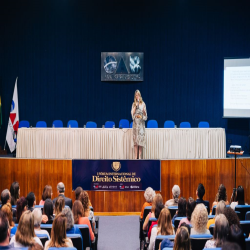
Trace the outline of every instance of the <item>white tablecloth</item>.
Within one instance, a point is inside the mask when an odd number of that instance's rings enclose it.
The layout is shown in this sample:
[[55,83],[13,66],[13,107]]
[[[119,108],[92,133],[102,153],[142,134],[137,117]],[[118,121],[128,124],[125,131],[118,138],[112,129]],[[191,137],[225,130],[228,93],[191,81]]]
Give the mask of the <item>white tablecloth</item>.
[[[73,128],[22,128],[18,130],[17,143],[17,150],[16,157],[21,158],[64,159],[68,158],[75,159],[133,159],[132,129],[107,129],[99,128],[95,129]],[[157,129],[146,129],[146,148],[143,153],[143,159],[193,159],[226,158],[226,149],[225,130],[222,128],[195,128],[183,129],[179,128],[169,129],[159,128]]]

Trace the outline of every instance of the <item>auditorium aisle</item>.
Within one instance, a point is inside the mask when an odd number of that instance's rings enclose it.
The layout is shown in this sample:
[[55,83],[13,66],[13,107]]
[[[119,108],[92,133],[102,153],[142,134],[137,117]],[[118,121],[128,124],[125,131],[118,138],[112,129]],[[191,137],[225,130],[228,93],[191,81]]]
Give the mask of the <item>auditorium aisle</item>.
[[139,216],[100,216],[99,219],[99,224],[100,222],[99,229],[98,250],[116,250],[120,249],[125,250],[139,250]]

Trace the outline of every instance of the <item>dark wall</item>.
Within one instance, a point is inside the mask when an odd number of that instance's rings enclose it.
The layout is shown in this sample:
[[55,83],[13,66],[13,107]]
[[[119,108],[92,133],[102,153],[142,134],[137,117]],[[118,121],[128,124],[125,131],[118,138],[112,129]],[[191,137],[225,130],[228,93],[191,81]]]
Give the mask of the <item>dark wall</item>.
[[[225,127],[227,132],[227,138],[234,144],[240,144],[248,150],[249,119],[222,119],[223,99],[223,57],[250,56],[250,34],[249,30],[250,18],[248,1],[200,1],[184,0],[162,1],[129,0],[125,1],[97,0],[86,1],[76,0],[35,0],[29,1],[5,0],[0,2],[0,54],[0,80],[2,84],[3,127],[0,131],[0,145],[4,144],[11,100],[13,93],[15,78],[19,76],[18,85],[19,110],[20,120],[29,120],[33,127],[38,120],[45,120],[50,127],[54,119],[62,119],[65,127],[68,120],[77,119],[81,127],[89,120],[96,121],[99,128],[108,120],[114,120],[117,126],[121,118],[131,119],[130,111],[135,89],[139,89],[147,106],[149,119],[156,119],[162,128],[166,119],[174,120],[177,125],[182,121],[190,121],[192,126],[196,128],[199,121],[207,119],[212,127]],[[144,82],[136,83],[112,83],[100,81],[100,57],[102,52],[129,51],[144,52],[144,63],[145,67]]]

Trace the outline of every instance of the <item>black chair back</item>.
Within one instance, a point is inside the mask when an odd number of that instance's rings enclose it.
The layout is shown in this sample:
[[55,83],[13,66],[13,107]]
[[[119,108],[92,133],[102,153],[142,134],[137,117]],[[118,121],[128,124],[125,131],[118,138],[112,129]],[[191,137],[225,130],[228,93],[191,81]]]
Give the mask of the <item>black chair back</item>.
[[235,211],[239,211],[240,212],[240,216],[239,216],[241,221],[245,220],[245,216],[248,211],[250,211],[250,205],[238,205],[235,207]]
[[48,232],[51,238],[51,236],[52,224],[41,224],[40,228],[44,230],[48,231]]
[[67,237],[71,239],[72,242],[74,247],[78,249],[76,250],[83,250],[83,243],[82,236],[79,234],[66,234]]
[[45,246],[45,242],[49,240],[49,239],[48,235],[44,234],[36,234],[36,235],[41,241],[43,245],[44,246]]
[[185,217],[176,217],[174,221],[175,232],[176,231],[177,231],[180,221],[184,218],[187,218]]
[[169,206],[168,208],[170,212],[171,216],[171,220],[173,218],[176,213],[177,209],[178,211],[178,206]]
[[155,242],[155,248],[153,249],[159,249],[159,246],[162,241],[167,238],[168,239],[172,241],[176,240],[175,239],[175,235],[170,235],[166,236],[162,235],[163,236],[160,235],[156,237]]
[[190,236],[191,244],[191,249],[196,250],[203,250],[205,245],[207,241],[208,240],[213,238],[213,236],[211,235],[192,235]]
[[244,233],[245,235],[246,233],[246,237],[248,237],[250,232],[250,220],[248,221],[240,221],[240,225]]

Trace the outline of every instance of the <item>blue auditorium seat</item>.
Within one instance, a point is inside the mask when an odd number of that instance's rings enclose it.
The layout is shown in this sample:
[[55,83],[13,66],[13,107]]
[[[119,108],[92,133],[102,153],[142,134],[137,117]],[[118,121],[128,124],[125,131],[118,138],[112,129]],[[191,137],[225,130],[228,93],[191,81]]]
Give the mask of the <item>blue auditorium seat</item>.
[[147,128],[158,128],[158,124],[156,120],[149,120],[147,123]]
[[54,120],[52,124],[52,127],[58,128],[62,128],[63,126],[63,122],[60,120]]
[[86,128],[97,128],[97,124],[95,122],[89,121],[86,123]]
[[181,122],[180,124],[180,128],[191,128],[191,124],[188,122]]
[[44,121],[39,121],[36,123],[36,127],[39,128],[46,128],[47,127],[47,123]]
[[71,128],[78,128],[78,122],[75,120],[69,120],[67,124],[68,129],[70,125]]
[[126,119],[121,119],[119,123],[119,128],[129,128],[129,121]]
[[199,121],[198,127],[201,128],[209,128],[209,123],[205,121],[201,121],[200,123]]
[[115,123],[112,121],[106,121],[105,124],[105,128],[113,128],[114,125],[115,127]]
[[29,121],[23,120],[19,122],[19,128],[24,128],[22,127],[26,128],[29,128],[30,126],[30,125]]
[[169,120],[165,121],[164,126],[164,128],[175,128],[175,123],[173,122],[174,121]]

